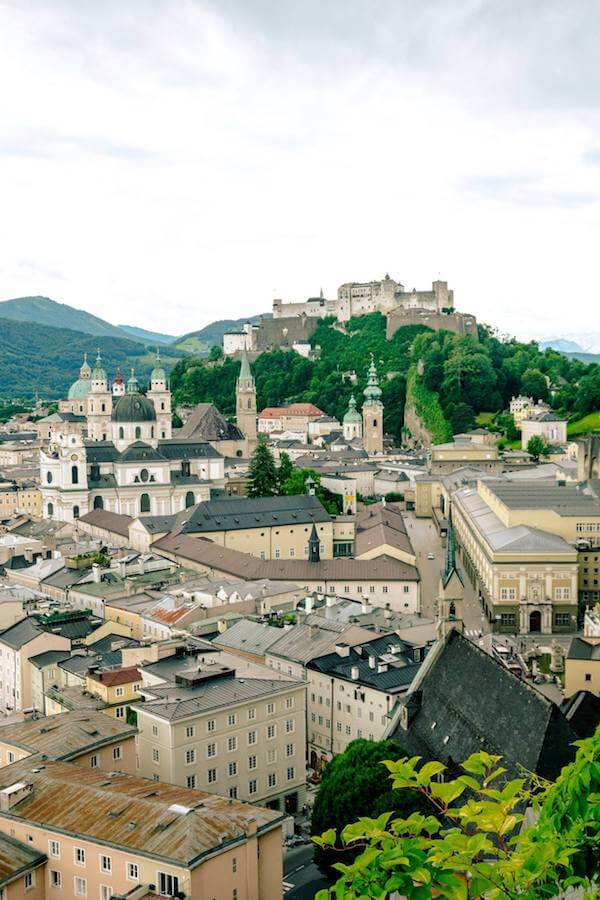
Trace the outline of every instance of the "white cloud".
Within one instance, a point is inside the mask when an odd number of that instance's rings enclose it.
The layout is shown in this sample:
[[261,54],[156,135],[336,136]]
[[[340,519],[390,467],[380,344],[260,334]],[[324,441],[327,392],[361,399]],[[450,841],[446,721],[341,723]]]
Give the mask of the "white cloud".
[[[323,288],[331,296],[342,281],[380,277],[386,270],[409,286],[424,287],[441,273],[453,286],[459,307],[518,335],[560,333],[567,324],[571,332],[587,323],[597,307],[594,270],[600,189],[596,95],[590,88],[600,69],[588,35],[599,17],[593,5],[522,0],[517,13],[499,1],[413,2],[250,0],[195,3],[190,0],[134,0],[96,4],[49,0],[0,6],[0,186],[1,297],[43,293],[110,319],[183,334],[214,319],[268,311],[273,296],[298,300]],[[578,61],[587,81],[578,86],[570,66]]]

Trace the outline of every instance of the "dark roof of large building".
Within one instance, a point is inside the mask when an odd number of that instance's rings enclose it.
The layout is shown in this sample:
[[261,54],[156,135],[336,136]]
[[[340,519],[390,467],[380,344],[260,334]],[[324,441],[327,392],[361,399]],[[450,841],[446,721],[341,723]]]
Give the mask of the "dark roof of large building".
[[240,429],[224,417],[212,403],[198,403],[183,426],[175,431],[174,438],[192,439],[207,441],[232,440],[241,440],[244,436]]
[[408,644],[394,634],[388,634],[349,648],[348,655],[340,655],[337,650],[313,659],[307,663],[307,668],[359,685],[367,686],[388,693],[395,693],[405,691],[413,680],[422,664],[424,653]]
[[128,446],[120,455],[120,462],[136,462],[159,461],[164,461],[164,457],[150,445],[141,441],[136,441]]
[[575,636],[571,642],[567,657],[568,659],[579,660],[596,660],[600,661],[600,643],[593,643],[582,638]]
[[143,704],[143,710],[151,714],[171,721],[190,717],[213,709],[217,709],[300,687],[305,683],[297,681],[255,678],[238,678],[225,675],[221,677],[215,677],[197,686],[189,687],[172,684],[148,686],[147,690],[158,699],[152,700],[147,699]]
[[451,766],[457,766],[472,753],[482,750],[501,756],[510,778],[518,775],[521,767],[553,780],[564,766],[573,759],[575,751],[572,745],[579,736],[557,705],[525,681],[518,678],[503,665],[455,630],[451,630],[447,636],[433,647],[403,703],[407,707],[409,725],[406,730],[398,722],[391,735],[410,755],[417,754],[427,759],[435,759]]
[[590,737],[594,734],[600,723],[600,697],[588,691],[581,690],[563,702],[560,708],[581,739]]
[[158,443],[158,449],[163,456],[168,459],[178,459],[188,460],[196,458],[221,458],[221,454],[214,449],[209,443],[202,441],[174,438],[170,440],[160,440]]
[[[149,448],[146,451],[157,455],[150,457],[156,460],[189,460],[197,458],[218,458],[222,456],[211,445],[204,441],[190,440],[158,440],[158,445],[156,450],[143,442],[136,442],[120,453],[111,441],[85,441],[87,463],[94,464],[121,461],[127,462],[138,461],[135,450],[133,456],[127,456],[131,447]],[[98,484],[98,480],[90,479],[90,485]],[[140,459],[146,459],[151,458],[147,456]]]
[[579,515],[600,516],[600,501],[592,495],[585,493],[575,484],[541,483],[537,481],[522,480],[518,482],[490,480],[486,482],[486,487],[506,506],[510,509],[550,509],[560,515]]
[[206,533],[230,530],[247,529],[283,526],[317,522],[331,522],[331,517],[316,497],[307,495],[296,495],[256,498],[226,498],[202,502],[187,510],[178,517],[178,530],[184,534]]

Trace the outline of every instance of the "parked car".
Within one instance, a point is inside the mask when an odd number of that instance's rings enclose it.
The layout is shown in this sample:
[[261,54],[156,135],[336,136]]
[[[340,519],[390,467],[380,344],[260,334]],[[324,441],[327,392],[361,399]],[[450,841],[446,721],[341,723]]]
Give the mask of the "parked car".
[[430,551],[427,555],[427,559],[429,560],[433,560],[435,559],[435,555],[434,553]]

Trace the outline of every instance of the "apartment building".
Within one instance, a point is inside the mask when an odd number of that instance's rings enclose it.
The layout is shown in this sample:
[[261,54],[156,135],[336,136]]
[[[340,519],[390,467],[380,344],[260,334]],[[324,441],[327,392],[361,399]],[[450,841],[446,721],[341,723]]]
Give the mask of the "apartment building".
[[42,511],[42,503],[41,492],[37,486],[18,486],[12,483],[1,482],[0,485],[0,519],[17,513],[30,515],[34,517],[41,517]]
[[428,651],[429,645],[417,647],[407,643],[394,634],[387,634],[352,647],[341,640],[332,653],[315,658],[307,663],[307,729],[309,764],[314,769],[338,753],[343,752],[351,741],[360,738],[376,741],[383,738],[400,699],[408,690]]
[[139,669],[134,666],[126,667],[117,666],[108,668],[101,668],[91,667],[86,677],[85,690],[102,701],[104,705],[104,713],[117,719],[126,719],[128,711],[131,705],[140,699],[140,691],[142,678]]
[[0,709],[4,712],[14,712],[31,707],[31,682],[29,658],[50,650],[70,650],[71,640],[61,634],[54,633],[41,627],[33,617],[26,617],[0,632]]
[[[38,760],[49,759],[75,763],[86,768],[103,770],[107,772],[116,770],[130,774],[136,774],[137,768],[136,745],[136,729],[125,722],[119,721],[92,710],[61,713],[57,715],[25,719],[21,722],[0,726],[0,768],[31,757]],[[79,777],[76,771],[73,777]]]
[[202,791],[191,790],[126,774],[106,773],[57,761],[23,760],[0,771],[0,833],[43,856],[43,860],[28,859],[16,898],[75,897],[105,900],[110,898],[191,897],[197,900],[280,900],[282,893],[282,867],[281,814]]
[[297,681],[250,677],[237,677],[235,669],[218,662],[209,662],[191,667],[177,675],[174,682],[141,687],[146,701],[137,706],[139,736],[138,745],[140,774],[155,781],[170,782],[205,791],[216,791],[228,796],[292,813],[303,805],[305,797],[305,745],[306,685]]

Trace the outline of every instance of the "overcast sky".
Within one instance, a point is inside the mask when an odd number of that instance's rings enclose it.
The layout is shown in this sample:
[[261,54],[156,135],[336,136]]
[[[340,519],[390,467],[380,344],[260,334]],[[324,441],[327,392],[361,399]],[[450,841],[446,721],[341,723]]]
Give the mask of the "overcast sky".
[[437,276],[449,281],[459,308],[520,337],[600,330],[600,284],[597,261],[600,238],[600,2],[593,0],[114,0],[0,0],[0,299],[41,293],[114,321],[180,334],[217,319],[269,311],[273,297],[297,301],[322,290],[332,297],[342,281],[380,279],[387,271],[409,288],[426,289]]

